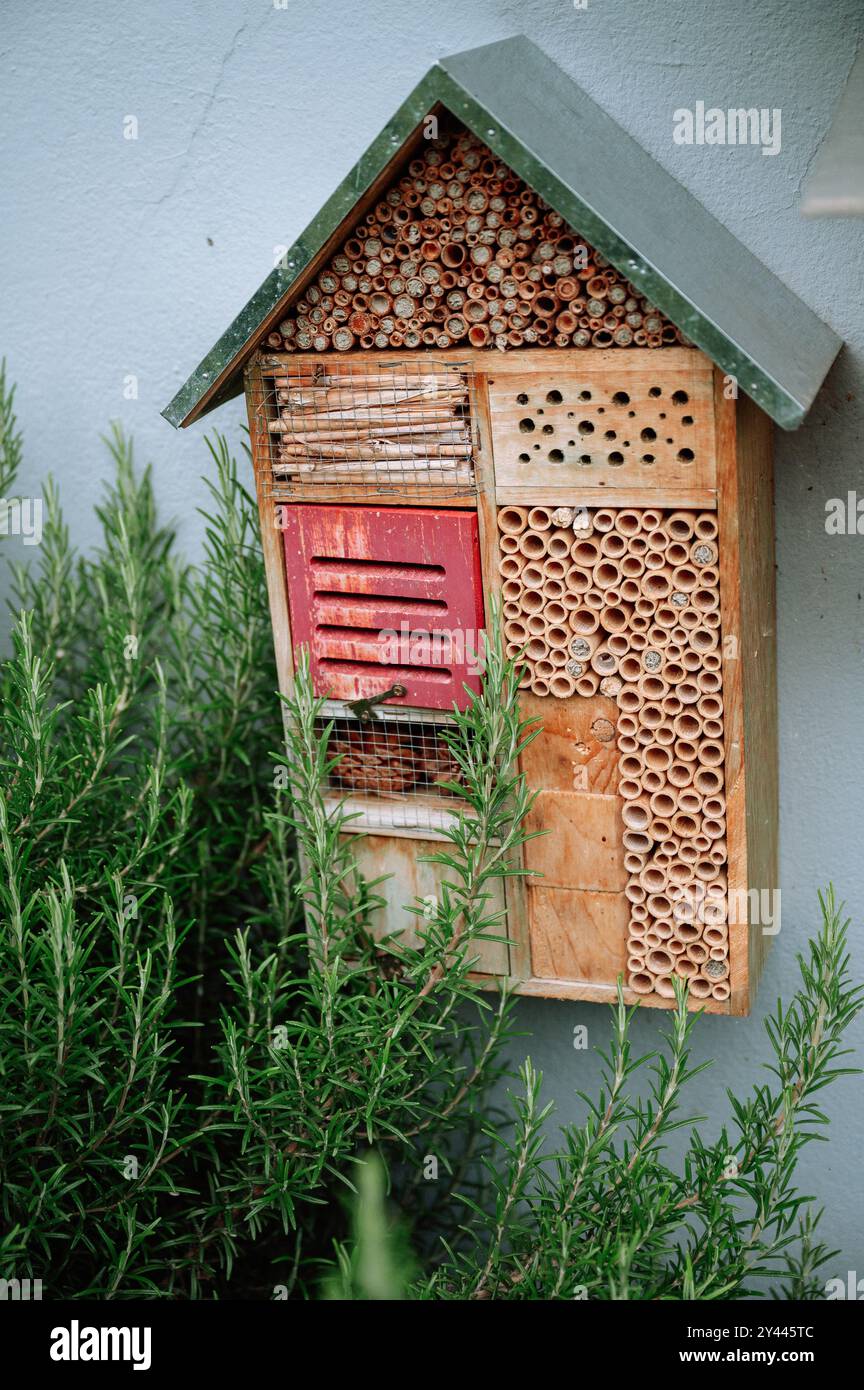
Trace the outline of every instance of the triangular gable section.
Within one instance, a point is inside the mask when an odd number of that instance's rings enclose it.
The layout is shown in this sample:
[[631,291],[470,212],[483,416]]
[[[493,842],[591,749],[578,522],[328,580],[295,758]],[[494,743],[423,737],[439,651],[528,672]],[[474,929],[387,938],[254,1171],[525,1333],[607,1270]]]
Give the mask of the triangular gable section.
[[264,335],[275,327],[290,302],[333,253],[352,220],[376,198],[423,135],[422,120],[439,106],[456,116],[645,296],[736,381],[778,424],[791,429],[801,422],[841,342],[819,319],[544,55],[521,36],[443,60],[427,74],[239,315],[163,413],[173,425],[186,424],[242,390],[241,367]]

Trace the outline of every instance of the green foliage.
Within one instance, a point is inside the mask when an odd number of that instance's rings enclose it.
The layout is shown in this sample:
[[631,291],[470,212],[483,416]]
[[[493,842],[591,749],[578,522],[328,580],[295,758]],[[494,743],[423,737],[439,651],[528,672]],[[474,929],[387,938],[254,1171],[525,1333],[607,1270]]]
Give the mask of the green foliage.
[[[527,1061],[522,1069],[523,1094],[516,1100],[513,1137],[490,1131],[492,1150],[485,1160],[496,1198],[491,1208],[471,1207],[470,1245],[417,1290],[424,1297],[477,1298],[724,1299],[762,1296],[766,1279],[778,1279],[787,1297],[812,1297],[819,1286],[814,1273],[831,1253],[813,1243],[812,1199],[797,1192],[794,1180],[798,1153],[828,1122],[816,1103],[817,1092],[850,1069],[834,1064],[844,1056],[842,1033],[862,1007],[862,990],[849,984],[845,923],[830,891],[821,902],[824,922],[800,963],[801,987],[787,1010],[780,1002],[765,1024],[775,1059],[770,1068],[776,1082],[757,1086],[745,1101],[728,1092],[732,1120],[714,1143],[706,1143],[694,1127],[680,1165],[673,1169],[664,1156],[669,1135],[692,1122],[680,1117],[683,1090],[709,1064],[690,1066],[689,1042],[697,1016],[687,1011],[683,987],[670,1017],[665,1050],[650,1057],[633,1057],[628,1038],[629,1012],[620,998],[613,1012],[613,1042],[604,1057],[604,1084],[597,1097],[582,1096],[588,1115],[583,1127],[564,1127],[562,1152],[548,1158],[541,1153],[543,1127],[550,1108],[540,1106],[540,1079]],[[643,1066],[650,1074],[647,1097],[630,1089]]]
[[[483,692],[451,726],[463,807],[435,856],[447,880],[435,905],[414,903],[415,932],[376,938],[371,926],[380,887],[357,873],[343,811],[320,793],[331,755],[305,664],[291,700],[279,711],[255,508],[223,439],[214,439],[204,559],[194,568],[177,560],[172,532],[158,521],[149,470],[135,470],[130,443],[116,430],[108,440],[116,475],[99,508],[102,545],[88,557],[73,552],[54,485],[46,484],[43,542],[32,570],[15,569],[13,649],[0,674],[0,1277],[40,1278],[49,1298],[354,1298],[724,1297],[779,1275],[786,1296],[813,1296],[824,1251],[793,1178],[799,1149],[824,1123],[813,1096],[838,1074],[842,1031],[861,1003],[847,983],[844,926],[830,896],[795,999],[769,1019],[775,1081],[732,1105],[732,1132],[709,1146],[694,1132],[679,1173],[664,1164],[664,1143],[679,1119],[693,1018],[679,998],[666,1055],[634,1059],[628,1040],[629,1013],[618,1003],[602,1094],[584,1097],[586,1124],[564,1131],[562,1153],[546,1156],[538,1076],[526,1062],[513,1124],[490,1101],[512,1031],[507,994],[483,993],[470,977],[478,942],[503,936],[494,890],[509,873],[530,799],[518,771],[518,753],[532,735],[518,715],[515,674],[492,624]],[[0,376],[0,479],[9,490],[22,455],[11,394]],[[637,1068],[653,1069],[649,1097],[630,1094]]]

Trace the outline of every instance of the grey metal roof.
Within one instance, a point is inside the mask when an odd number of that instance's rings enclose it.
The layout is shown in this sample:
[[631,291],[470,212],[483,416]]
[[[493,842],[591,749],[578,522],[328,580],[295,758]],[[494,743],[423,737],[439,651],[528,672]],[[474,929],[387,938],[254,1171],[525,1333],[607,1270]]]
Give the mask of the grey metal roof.
[[841,345],[840,339],[531,41],[518,36],[442,59],[428,72],[288,252],[162,413],[174,426],[185,425],[242,389],[241,368],[256,344],[262,323],[286,298],[307,265],[349,217],[355,205],[437,102],[453,113],[603,254],[780,425],[790,430],[801,423]]

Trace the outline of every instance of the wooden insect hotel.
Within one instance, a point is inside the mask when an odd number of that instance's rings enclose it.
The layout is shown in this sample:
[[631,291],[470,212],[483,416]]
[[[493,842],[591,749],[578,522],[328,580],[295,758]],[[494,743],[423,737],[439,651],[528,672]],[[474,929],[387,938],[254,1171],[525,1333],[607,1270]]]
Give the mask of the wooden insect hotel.
[[623,974],[628,999],[668,1008],[675,976],[688,979],[692,1001],[716,1013],[747,1013],[768,939],[751,908],[777,885],[778,808],[771,421],[793,429],[803,418],[840,344],[827,328],[525,38],[516,38],[442,60],[426,76],[164,413],[177,426],[246,390],[280,684],[290,689],[296,649],[305,644],[339,758],[327,796],[350,801],[359,865],[375,878],[389,873],[379,931],[413,930],[403,904],[434,892],[441,869],[425,860],[454,813],[453,766],[442,732],[482,678],[476,656],[490,592],[499,594],[508,652],[522,655],[521,705],[544,729],[523,754],[522,772],[536,796],[523,868],[501,891],[509,941],[478,943],[477,970],[530,994],[608,1002]]

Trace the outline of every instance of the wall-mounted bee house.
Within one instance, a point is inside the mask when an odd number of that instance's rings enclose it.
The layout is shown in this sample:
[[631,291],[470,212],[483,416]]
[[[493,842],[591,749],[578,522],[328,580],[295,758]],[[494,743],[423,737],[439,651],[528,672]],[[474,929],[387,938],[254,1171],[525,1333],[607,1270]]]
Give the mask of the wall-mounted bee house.
[[[831,334],[523,39],[444,61],[430,75],[166,413],[177,424],[191,421],[245,382],[280,682],[289,690],[298,646],[309,648],[312,676],[334,724],[327,798],[348,802],[361,870],[391,875],[376,930],[414,929],[404,904],[435,890],[441,870],[425,860],[455,813],[458,772],[442,734],[482,678],[477,660],[490,592],[499,594],[507,652],[521,661],[521,711],[543,730],[524,752],[521,771],[535,796],[522,865],[503,896],[509,942],[478,946],[477,971],[528,994],[608,1001],[623,975],[628,998],[668,1007],[676,977],[688,980],[692,1000],[716,1013],[747,1013],[768,939],[751,908],[777,889],[777,795],[771,424],[797,425],[838,347]],[[534,106],[504,114],[514,61],[547,113],[538,130]],[[654,179],[653,220],[629,207],[619,187],[641,188]],[[548,135],[579,108],[582,153]],[[604,181],[611,129],[618,163],[615,190]],[[793,322],[799,326],[795,360],[783,360]]]

